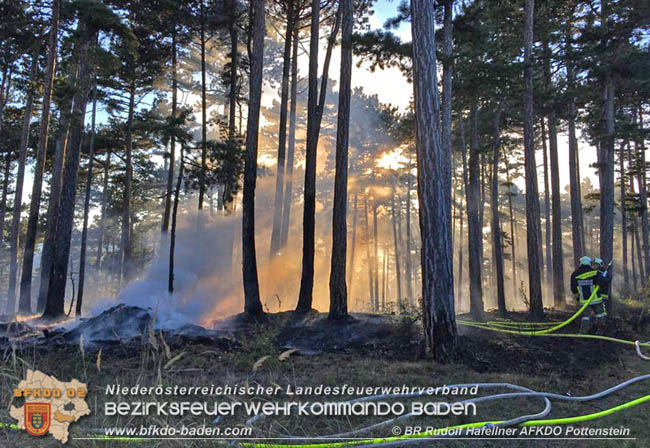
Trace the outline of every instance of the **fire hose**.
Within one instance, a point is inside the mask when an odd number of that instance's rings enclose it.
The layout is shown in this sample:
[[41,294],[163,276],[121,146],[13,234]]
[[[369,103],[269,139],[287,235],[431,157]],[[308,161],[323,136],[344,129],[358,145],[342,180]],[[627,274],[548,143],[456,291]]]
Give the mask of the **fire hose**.
[[[413,443],[422,443],[422,439],[440,437],[438,434],[454,430],[464,431],[468,429],[486,426],[536,426],[570,424],[597,419],[650,401],[650,394],[596,413],[557,419],[544,419],[551,411],[550,398],[568,401],[581,402],[595,400],[609,395],[639,381],[650,379],[650,375],[642,375],[596,394],[583,397],[572,397],[559,394],[533,391],[522,386],[505,383],[487,383],[477,384],[480,388],[503,387],[524,391],[494,395],[456,402],[462,404],[483,402],[507,398],[526,397],[543,397],[547,406],[538,414],[499,421],[488,421],[445,427],[419,434],[396,436],[378,439],[352,440],[340,442],[292,444],[241,443],[242,446],[251,446],[263,448],[332,448],[349,446],[364,447],[374,447],[401,446]],[[461,325],[503,333],[533,336],[566,337],[602,340],[636,346],[636,353],[643,359],[650,360],[648,356],[642,354],[641,347],[650,347],[650,342],[631,341],[599,335],[554,333],[570,324],[582,314],[596,297],[599,288],[597,285],[588,300],[568,319],[560,323],[550,322],[525,322],[495,321],[484,323],[462,320],[456,321]],[[401,416],[348,432],[310,438],[314,440],[321,438],[339,440],[403,421],[413,416],[413,412]],[[353,402],[393,398],[410,398],[424,394],[403,394],[369,396],[349,401]],[[247,424],[252,425],[265,416],[261,414],[249,420]],[[288,435],[287,439],[297,438]],[[459,387],[468,385],[458,385],[453,387]]]
[[[532,336],[562,337],[603,340],[605,341],[635,346],[637,354],[644,360],[650,360],[650,357],[643,355],[641,351],[641,347],[650,347],[650,341],[644,342],[626,340],[607,336],[586,334],[562,333],[554,333],[568,325],[581,315],[596,297],[600,287],[596,286],[588,300],[584,302],[580,308],[567,320],[559,323],[549,322],[528,322],[494,321],[484,323],[466,320],[457,320],[457,324],[465,326],[502,333]],[[537,330],[531,328],[549,326],[548,328]]]
[[[252,442],[238,444],[246,447],[269,448],[341,448],[349,446],[362,447],[372,447],[403,446],[409,444],[422,443],[423,439],[444,438],[451,431],[463,432],[470,428],[477,428],[487,426],[519,426],[523,427],[573,424],[598,419],[650,401],[650,394],[595,413],[555,419],[543,419],[551,412],[550,398],[573,402],[583,402],[601,399],[636,383],[650,379],[650,374],[645,374],[628,380],[615,386],[595,394],[582,397],[573,397],[554,393],[542,392],[537,392],[521,386],[505,383],[486,383],[478,384],[479,388],[485,388],[504,387],[524,391],[498,394],[466,400],[448,404],[486,402],[500,399],[524,397],[539,397],[545,400],[546,406],[540,413],[527,416],[523,416],[508,420],[486,421],[443,427],[417,434],[396,436],[381,438],[342,441],[336,442],[331,441],[302,444],[284,444]],[[369,426],[345,433],[326,436],[317,436],[308,438],[314,440],[322,439],[335,440],[340,440],[391,424],[397,423],[413,416],[412,414],[405,415]],[[369,396],[350,401],[375,400],[393,398],[411,398],[424,395],[420,394],[399,394]],[[471,385],[463,384],[448,387],[462,387]],[[288,435],[287,439],[296,438]]]

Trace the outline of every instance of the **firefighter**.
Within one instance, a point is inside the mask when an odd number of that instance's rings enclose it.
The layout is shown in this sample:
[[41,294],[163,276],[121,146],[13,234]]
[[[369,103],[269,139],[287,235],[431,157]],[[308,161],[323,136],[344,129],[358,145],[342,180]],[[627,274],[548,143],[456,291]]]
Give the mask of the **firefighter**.
[[[606,286],[606,282],[601,272],[592,266],[592,259],[586,255],[580,258],[580,264],[576,270],[571,274],[571,290],[575,297],[582,306],[592,295],[596,286],[600,288]],[[590,309],[585,311],[582,318],[580,328],[580,333],[584,334],[589,333],[591,325],[591,312],[595,315],[596,323],[601,323],[605,319],[606,314],[602,298],[598,294],[590,303]]]
[[603,282],[599,289],[598,294],[603,303],[604,311],[601,320],[604,321],[607,314],[607,309],[609,309],[609,301],[610,297],[609,296],[611,287],[612,275],[611,268],[612,262],[608,267],[601,258],[595,258],[594,261],[593,267],[599,271],[601,275]]

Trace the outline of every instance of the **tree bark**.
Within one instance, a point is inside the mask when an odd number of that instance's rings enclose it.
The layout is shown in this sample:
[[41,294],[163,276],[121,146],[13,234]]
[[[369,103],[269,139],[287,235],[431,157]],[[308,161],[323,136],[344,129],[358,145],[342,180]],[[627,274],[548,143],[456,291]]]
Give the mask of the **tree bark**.
[[201,102],[202,124],[201,130],[202,134],[201,147],[201,166],[199,174],[199,186],[198,209],[202,211],[206,186],[207,160],[207,95],[206,72],[206,64],[205,60],[206,52],[205,22],[204,11],[204,0],[200,1],[200,33],[201,55]]
[[11,152],[7,151],[5,155],[5,162],[3,174],[2,191],[2,197],[0,201],[0,248],[2,248],[4,233],[5,221],[6,215],[9,179],[11,174]]
[[281,238],[281,248],[285,248],[287,244],[291,217],[293,172],[294,166],[295,143],[297,100],[298,69],[297,65],[299,36],[299,24],[295,23],[293,31],[294,35],[292,39],[291,78],[291,102],[289,116],[289,130],[284,192]]
[[[464,210],[468,221],[469,222],[468,210],[469,204],[468,199],[469,189],[467,151],[467,147],[464,126],[464,119],[462,114],[460,112],[458,122],[462,161],[462,170],[463,185],[465,193],[465,206]],[[461,216],[461,228],[459,254],[459,278],[457,294],[459,304],[462,303],[463,289],[463,283],[462,282],[464,266],[463,261],[463,251],[462,214]],[[469,224],[468,225],[468,235],[469,233]]]
[[525,66],[524,77],[524,136],[525,158],[526,198],[527,244],[529,276],[529,290],[530,312],[533,320],[539,320],[543,318],[543,309],[541,283],[540,248],[539,234],[540,224],[540,209],[535,159],[534,138],[534,126],[533,69],[533,36],[534,14],[534,0],[525,0],[524,49],[524,62]]
[[281,87],[281,93],[280,116],[278,140],[278,151],[276,171],[275,193],[273,219],[270,247],[270,260],[278,255],[281,247],[282,217],[283,193],[286,152],[287,128],[287,116],[288,112],[287,108],[289,96],[289,79],[292,47],[293,23],[293,6],[294,2],[290,1],[287,16],[287,21],[283,59],[283,67]]
[[[168,164],[165,201],[162,226],[162,232],[165,233],[169,230],[169,222],[171,211],[172,194],[174,174],[175,164],[176,137],[173,133],[170,139],[170,151]],[[174,29],[172,36],[172,95],[171,114],[173,120],[176,117],[177,113],[177,54],[176,33]]]
[[67,146],[58,213],[59,218],[57,224],[51,271],[49,278],[49,285],[47,291],[47,300],[44,312],[44,317],[56,318],[64,315],[64,303],[70,250],[71,234],[74,222],[74,212],[82,136],[83,132],[86,105],[90,84],[90,73],[89,52],[93,39],[94,32],[89,29],[90,25],[84,21],[80,26],[81,30],[80,37],[81,47],[79,53],[79,59],[80,63],[73,103],[74,104],[70,123],[70,136]]
[[367,193],[364,197],[364,210],[365,226],[366,248],[366,253],[368,273],[369,289],[369,298],[370,306],[371,310],[376,311],[375,306],[374,296],[373,277],[373,261],[371,253],[371,242],[369,222],[368,213],[369,213],[368,204],[368,198]]
[[121,232],[120,253],[121,268],[120,273],[121,282],[128,282],[130,278],[131,268],[131,209],[130,205],[131,197],[133,169],[132,162],[133,138],[133,124],[135,108],[135,85],[133,84],[128,88],[129,96],[129,101],[128,116],[126,128],[126,159],[124,188],[123,199],[123,208]]
[[600,257],[607,262],[613,259],[614,200],[614,122],[615,118],[614,101],[615,96],[614,87],[614,82],[611,74],[606,75],[603,97],[603,133],[600,141],[599,160],[600,195]]
[[408,301],[409,305],[413,306],[415,302],[413,287],[413,273],[411,256],[412,252],[412,241],[411,218],[411,190],[412,186],[411,173],[411,162],[409,159],[409,171],[407,175],[406,213],[406,238],[405,259],[406,289],[408,296]]
[[[19,239],[22,204],[22,199],[27,151],[30,127],[33,111],[33,105],[38,73],[38,59],[40,54],[41,46],[40,41],[33,48],[32,60],[25,104],[25,109],[22,127],[20,144],[18,156],[18,165],[12,214],[12,224],[10,236],[10,258],[8,299],[7,312],[13,315],[15,311],[18,262]],[[31,314],[31,300],[19,303],[19,313],[24,314]]]
[[101,268],[101,263],[103,252],[104,237],[106,225],[106,213],[108,198],[108,185],[110,165],[111,152],[107,150],[104,166],[103,180],[102,199],[99,232],[97,246],[96,264],[95,268],[98,273]]
[[230,60],[230,75],[229,98],[229,118],[228,122],[229,130],[229,137],[233,138],[236,133],[235,127],[237,95],[238,89],[237,77],[238,67],[238,34],[236,22],[237,18],[236,14],[237,0],[230,0],[230,10],[233,15],[230,19],[229,28],[231,49]]
[[512,254],[511,252],[512,262],[512,277],[513,289],[512,291],[513,297],[516,296],[518,290],[517,285],[516,260],[516,241],[515,224],[515,220],[513,212],[512,197],[513,195],[511,190],[512,188],[512,184],[509,167],[509,163],[507,161],[506,166],[506,170],[507,181],[509,189],[508,194],[508,203],[510,223],[511,242],[511,246]]
[[497,295],[497,301],[499,313],[503,318],[507,315],[507,311],[505,299],[504,274],[504,269],[502,241],[499,212],[499,192],[498,169],[500,158],[501,141],[500,130],[500,125],[502,109],[500,104],[494,118],[494,132],[493,165],[491,183],[491,205],[492,219],[491,223],[493,238],[493,248],[496,271]]
[[[397,195],[394,182],[392,186],[391,203],[391,208],[392,226],[394,242],[394,254],[395,270],[397,290],[397,297],[398,309],[403,310],[401,277],[400,254],[399,248],[400,246],[396,222],[398,218],[396,211],[395,195]],[[398,202],[399,204],[399,197]]]
[[[564,285],[564,266],[562,232],[561,199],[559,171],[557,128],[557,119],[553,103],[548,113],[549,146],[550,156],[551,194],[552,220],[552,270],[554,306],[557,310],[566,307],[566,301]],[[552,84],[551,61],[552,55],[547,39],[544,43],[544,82],[546,91],[550,94],[553,87]]]
[[[620,193],[621,215],[622,252],[623,272],[624,282],[623,289],[626,294],[629,290],[628,256],[627,225],[626,194],[625,171],[625,144],[621,143],[619,152],[620,174]],[[629,141],[625,143],[629,146]]]
[[584,225],[583,214],[580,191],[580,178],[578,170],[578,144],[576,134],[576,115],[575,92],[575,80],[571,33],[571,27],[568,25],[565,34],[566,48],[565,52],[567,60],[566,64],[567,80],[567,90],[569,94],[568,103],[568,131],[570,188],[571,206],[572,236],[574,265],[578,266],[579,260],[585,253]]
[[373,246],[374,250],[373,255],[373,266],[374,270],[373,274],[374,288],[374,299],[375,309],[379,310],[379,257],[378,249],[379,243],[378,220],[378,205],[377,201],[374,197],[372,202],[373,224]]
[[59,217],[58,212],[61,193],[61,187],[63,171],[63,167],[70,128],[70,108],[72,104],[71,96],[68,100],[64,100],[61,110],[60,127],[59,136],[57,140],[51,179],[50,184],[50,198],[48,203],[46,236],[44,241],[41,255],[40,274],[40,281],[37,308],[37,312],[42,312],[45,308],[48,294],[49,280],[54,254],[54,248]]
[[546,135],[546,127],[544,118],[542,117],[540,121],[541,133],[541,138],[543,150],[543,165],[544,187],[544,211],[545,221],[544,219],[545,231],[544,233],[545,241],[544,253],[545,257],[545,265],[542,270],[543,275],[545,273],[547,282],[552,282],[553,275],[552,266],[552,255],[551,230],[550,185],[548,171],[548,149]]
[[82,315],[82,309],[85,279],[85,272],[86,258],[89,214],[91,190],[93,178],[95,143],[96,107],[97,86],[94,83],[92,95],[91,135],[89,149],[89,155],[88,170],[85,189],[84,207],[82,233],[81,242],[79,264],[79,270],[78,287],[75,313],[78,318]]
[[470,290],[470,312],[475,320],[481,321],[483,317],[482,276],[483,239],[479,203],[481,195],[480,188],[480,149],[478,145],[478,106],[474,104],[471,111],[472,129],[470,143],[468,192],[466,192],[468,215],[468,251]]
[[309,67],[308,105],[306,154],[304,190],[303,233],[302,267],[299,297],[296,310],[301,313],[305,313],[311,310],[313,297],[314,258],[315,240],[315,204],[316,188],[315,190],[318,135],[319,122],[318,124],[317,82],[319,38],[320,0],[311,0],[311,13]]
[[[646,168],[645,149],[643,139],[637,139],[638,148],[637,152],[638,156],[637,165],[637,181],[639,188],[639,197],[641,213],[641,232],[643,256],[643,265],[645,268],[642,272],[643,281],[642,284],[647,284],[650,266],[650,251],[648,213],[648,200],[646,178]],[[641,107],[639,107],[638,114],[638,123],[640,131],[643,131],[643,117]],[[611,92],[611,110],[612,117],[607,118],[612,120],[611,125],[611,132],[613,133],[613,113],[614,91]],[[611,141],[613,147],[613,135]]]
[[412,0],[411,4],[416,132],[416,147],[418,170],[418,196],[420,207],[420,229],[422,244],[422,283],[423,317],[426,347],[438,362],[447,362],[455,357],[457,333],[454,306],[453,269],[453,249],[451,243],[451,192],[451,153],[445,151],[441,144],[440,117],[437,82],[435,40],[435,3],[428,0]]
[[552,258],[553,278],[554,305],[557,310],[566,307],[566,302],[564,282],[564,259],[563,254],[561,197],[559,171],[558,144],[557,139],[557,125],[555,113],[551,111],[548,118],[549,126],[551,187],[552,225],[552,248],[553,254]]
[[168,292],[171,294],[174,290],[174,271],[176,239],[177,219],[179,199],[183,176],[184,166],[184,144],[181,144],[181,147],[178,176],[174,192],[174,196],[171,220],[170,249],[169,254],[168,283]]
[[343,23],[342,28],[341,57],[336,149],[336,168],[334,184],[331,270],[329,283],[330,291],[330,302],[329,319],[341,319],[348,316],[348,301],[346,283],[347,227],[347,193],[348,171],[348,156],[350,113],[352,58],[352,38],[354,17],[352,0],[340,0],[341,15]]
[[352,228],[352,232],[350,249],[349,268],[347,271],[347,276],[348,296],[352,299],[352,295],[354,283],[354,270],[356,250],[357,218],[358,220],[358,193],[354,193],[353,205]]
[[258,320],[263,319],[264,313],[260,299],[255,244],[255,194],[257,170],[258,138],[261,100],[265,26],[265,15],[264,0],[251,0],[251,10],[252,48],[249,57],[251,63],[249,82],[249,110],[247,120],[246,151],[244,171],[242,230],[242,255],[243,279],[245,302],[245,312],[251,317]]
[[47,148],[49,132],[50,111],[54,77],[56,69],[57,51],[57,43],[59,22],[60,0],[53,0],[48,43],[49,50],[45,74],[43,100],[41,115],[40,132],[35,164],[29,215],[25,239],[20,286],[20,302],[26,304],[29,300],[31,306],[34,250],[36,242],[40,210],[43,179],[47,154]]
[[[451,155],[453,151],[452,146],[452,96],[453,74],[453,8],[454,0],[443,0],[444,15],[443,22],[442,62],[443,66],[442,95],[442,136],[441,140],[443,153]],[[451,205],[451,163],[446,167],[449,171],[445,173],[445,178],[449,183],[444,187],[448,195],[447,202]]]

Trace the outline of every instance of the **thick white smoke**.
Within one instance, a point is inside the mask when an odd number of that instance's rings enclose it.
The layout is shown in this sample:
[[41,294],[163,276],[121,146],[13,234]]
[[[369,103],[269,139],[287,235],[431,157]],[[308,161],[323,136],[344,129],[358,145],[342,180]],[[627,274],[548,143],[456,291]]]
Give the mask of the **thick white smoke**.
[[174,293],[168,293],[169,265],[169,235],[163,236],[155,258],[142,277],[126,285],[114,300],[102,300],[90,314],[94,315],[118,303],[155,310],[157,327],[170,328],[190,323],[208,324],[207,319],[218,309],[225,315],[239,311],[241,284],[241,276],[233,263],[234,249],[238,247],[238,241],[240,218],[235,218],[220,216],[212,218],[205,212],[200,221],[197,215],[179,217],[175,252]]

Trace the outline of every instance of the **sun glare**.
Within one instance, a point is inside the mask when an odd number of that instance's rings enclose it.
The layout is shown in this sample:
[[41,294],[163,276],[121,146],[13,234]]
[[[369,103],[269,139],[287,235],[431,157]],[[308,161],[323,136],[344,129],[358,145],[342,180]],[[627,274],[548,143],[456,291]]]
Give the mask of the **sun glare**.
[[406,167],[409,161],[408,158],[404,156],[402,147],[398,147],[383,153],[377,158],[376,163],[376,167],[391,170],[396,170]]

